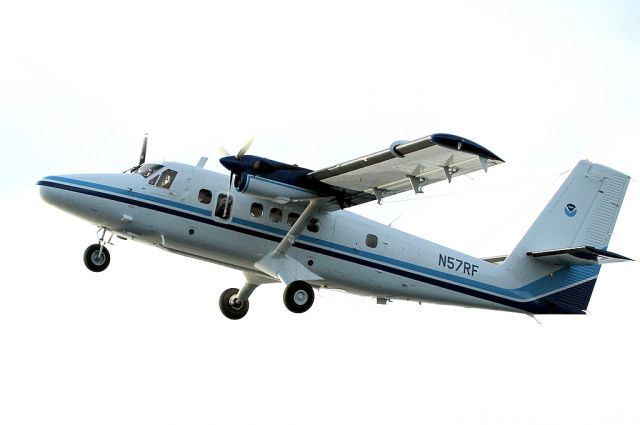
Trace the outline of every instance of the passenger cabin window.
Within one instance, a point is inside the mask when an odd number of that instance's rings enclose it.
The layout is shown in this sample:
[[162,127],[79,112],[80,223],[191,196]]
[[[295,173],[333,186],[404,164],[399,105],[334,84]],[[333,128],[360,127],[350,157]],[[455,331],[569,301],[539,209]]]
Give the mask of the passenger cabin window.
[[294,225],[299,217],[299,214],[295,213],[291,212],[293,213],[289,213],[287,220],[287,224],[291,227]]
[[199,192],[198,197],[198,201],[204,204],[210,204],[210,203],[212,199],[212,193],[210,190],[206,189],[201,189]]
[[166,189],[170,189],[174,181],[177,174],[177,171],[171,170],[172,169],[168,169],[164,171],[163,171],[159,178],[158,182],[157,182],[156,186]]
[[228,205],[227,202],[227,194],[220,194],[217,200],[215,212],[215,216],[220,217],[218,218],[228,219],[231,215],[233,204],[233,197],[228,197]]
[[319,220],[315,218],[312,218],[308,221],[307,226],[308,231],[315,233],[317,233],[318,232],[320,227],[319,224]]
[[250,210],[250,213],[252,216],[257,218],[262,217],[263,213],[263,208],[262,204],[258,203],[252,203]]
[[282,221],[283,215],[282,210],[278,208],[271,208],[269,217],[271,221],[275,223],[279,223]]
[[375,235],[371,234],[367,234],[365,242],[366,242],[366,246],[372,248],[376,248],[378,244],[378,237]]

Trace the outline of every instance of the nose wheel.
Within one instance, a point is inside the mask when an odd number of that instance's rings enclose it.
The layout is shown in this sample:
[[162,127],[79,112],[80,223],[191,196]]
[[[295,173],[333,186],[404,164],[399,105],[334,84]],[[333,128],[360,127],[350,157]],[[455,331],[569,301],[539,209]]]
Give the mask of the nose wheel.
[[313,288],[307,282],[301,281],[296,281],[289,284],[285,289],[283,296],[283,300],[286,307],[293,313],[303,313],[310,309],[314,301],[314,295]]
[[98,230],[98,237],[99,243],[91,245],[84,251],[84,264],[91,272],[102,272],[109,266],[110,260],[110,254],[105,245],[110,244],[113,234],[111,233],[109,239],[105,240],[107,229],[103,227]]
[[110,261],[110,254],[107,248],[100,244],[93,244],[86,249],[84,253],[84,264],[90,271],[95,272],[101,272],[105,270],[109,265]]

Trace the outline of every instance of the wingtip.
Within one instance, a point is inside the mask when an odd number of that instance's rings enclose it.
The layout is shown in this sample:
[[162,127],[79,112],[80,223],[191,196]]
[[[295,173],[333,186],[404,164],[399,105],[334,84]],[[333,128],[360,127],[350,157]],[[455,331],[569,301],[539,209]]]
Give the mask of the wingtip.
[[440,146],[455,150],[478,155],[494,161],[505,162],[505,161],[486,148],[468,139],[455,135],[444,133],[437,133],[430,136],[429,137],[432,142]]

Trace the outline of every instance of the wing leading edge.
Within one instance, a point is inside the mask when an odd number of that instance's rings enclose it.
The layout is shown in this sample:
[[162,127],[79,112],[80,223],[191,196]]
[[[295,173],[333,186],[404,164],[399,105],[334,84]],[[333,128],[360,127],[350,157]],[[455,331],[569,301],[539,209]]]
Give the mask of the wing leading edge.
[[349,161],[309,173],[308,177],[331,186],[345,194],[345,206],[357,205],[377,199],[379,203],[382,198],[406,191],[412,190],[416,193],[422,193],[422,187],[444,180],[451,182],[452,178],[483,169],[487,171],[488,167],[503,163],[503,160],[485,148],[467,139],[457,136],[440,133],[424,137],[416,140],[395,142],[387,149]]

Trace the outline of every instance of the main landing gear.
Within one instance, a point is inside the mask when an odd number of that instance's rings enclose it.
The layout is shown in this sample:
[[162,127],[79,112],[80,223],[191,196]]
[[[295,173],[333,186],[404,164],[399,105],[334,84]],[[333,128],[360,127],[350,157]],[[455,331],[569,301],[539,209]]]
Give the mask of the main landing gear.
[[307,282],[301,281],[294,281],[285,288],[283,295],[283,300],[286,307],[293,313],[303,313],[310,309],[314,301],[314,293],[312,287]]
[[239,290],[236,288],[229,288],[222,293],[219,299],[219,306],[223,315],[229,319],[236,320],[243,318],[247,314],[249,307],[249,300],[239,300],[238,297]]
[[[225,291],[220,298],[220,309],[225,316],[234,320],[244,317],[248,310],[248,297],[259,284],[281,280],[288,282],[283,294],[283,301],[288,310],[294,313],[303,313],[310,309],[314,301],[314,291],[310,284],[302,280],[297,280],[292,272],[297,261],[287,256],[287,252],[294,244],[296,239],[304,229],[313,212],[328,199],[318,198],[311,200],[303,212],[297,219],[283,239],[279,242],[274,251],[264,256],[255,266],[270,278],[262,281],[259,275],[257,280],[251,278],[252,273],[248,273],[247,282],[240,291],[232,288]],[[312,280],[319,277],[307,269],[300,277]]]
[[[222,314],[226,317],[232,320],[237,320],[243,318],[247,313],[249,309],[249,297],[258,285],[251,284],[247,283],[241,290],[234,288],[229,288],[222,293],[219,300],[219,306]],[[306,282],[302,281],[295,281],[286,286],[283,295],[283,301],[288,310],[294,313],[303,313],[310,309],[313,304],[315,297],[312,286]]]
[[98,230],[98,234],[103,233],[99,238],[99,243],[90,245],[84,252],[84,264],[91,272],[102,272],[110,265],[110,254],[105,245],[110,242],[113,235],[110,236],[109,240],[105,242],[106,227]]

